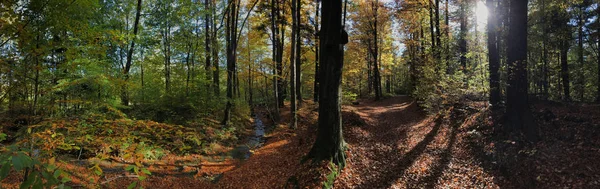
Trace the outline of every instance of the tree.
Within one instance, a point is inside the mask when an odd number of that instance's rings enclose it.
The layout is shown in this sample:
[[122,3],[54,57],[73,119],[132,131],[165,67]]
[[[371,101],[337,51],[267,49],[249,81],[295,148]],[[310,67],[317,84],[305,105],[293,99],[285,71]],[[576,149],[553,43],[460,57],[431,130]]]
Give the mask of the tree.
[[318,103],[319,99],[319,84],[320,86],[319,70],[320,66],[319,65],[319,55],[320,51],[319,44],[320,44],[319,39],[319,22],[320,16],[319,18],[320,6],[320,1],[316,1],[315,11],[314,26],[315,34],[314,32],[315,40],[314,44],[315,52],[315,67],[314,82],[313,101]]
[[211,75],[212,65],[211,67],[212,60],[212,56],[211,58],[212,53],[211,49],[212,41],[213,40],[211,36],[212,32],[211,33],[212,20],[213,22],[212,15],[212,1],[210,0],[205,0],[204,5],[204,25],[205,33],[204,31],[205,37],[205,70],[206,78],[209,82],[212,78]]
[[[497,36],[496,31],[498,30],[496,16],[489,16],[487,25],[488,43],[489,67],[490,98],[489,100],[492,107],[498,107],[500,103],[501,99],[500,92],[500,78],[498,73],[500,66],[498,50],[497,45]],[[490,15],[495,15],[496,11],[496,0],[487,0],[486,2]]]
[[597,57],[596,55],[597,63],[597,86],[596,102],[600,103],[600,4],[598,4],[596,8],[596,18],[597,29],[596,31],[598,43],[597,46]]
[[[136,10],[136,14],[134,24],[133,38],[127,55],[127,61],[124,68],[123,69],[124,78],[125,82],[127,82],[129,78],[129,73],[131,68],[132,62],[132,57],[135,45],[135,41],[137,36],[138,31],[138,27],[141,13],[142,4],[142,0],[138,0],[137,3]],[[124,105],[129,105],[129,96],[128,96],[126,84],[125,84],[123,88],[123,89],[121,97],[121,103]]]
[[[295,28],[292,29],[295,30],[296,34],[295,52],[292,51],[292,53],[295,53],[295,91],[296,95],[295,96],[298,108],[302,105],[303,98],[302,100],[302,83],[301,78],[302,74],[301,69],[302,62],[301,61],[301,56],[302,52],[301,45],[301,16],[302,8],[301,10],[302,1],[300,0],[296,0],[295,7],[296,10],[295,13],[292,13],[292,17],[295,17],[296,23]],[[294,5],[294,2],[291,3]]]
[[278,108],[283,106],[283,103],[286,95],[285,94],[283,78],[283,55],[285,36],[285,21],[282,14],[283,5],[286,0],[271,0],[271,29],[273,48],[274,72],[274,77],[275,83],[274,90]]
[[343,64],[343,45],[347,43],[347,34],[342,27],[342,0],[332,0],[328,1],[323,1],[321,12],[322,18],[321,25],[328,27],[323,27],[320,32],[320,38],[321,56],[319,60],[321,81],[320,83],[319,110],[317,138],[310,151],[306,157],[317,161],[326,160],[330,161],[343,167],[345,164],[345,144],[342,131],[341,102],[341,87]]
[[509,76],[507,91],[506,128],[510,131],[523,131],[528,138],[533,141],[537,140],[537,127],[531,111],[529,107],[528,94],[527,63],[527,24],[528,0],[511,0],[509,5],[510,9],[510,18],[508,38],[508,52],[507,52]]
[[[467,10],[469,6],[468,1],[470,0],[460,0],[459,15],[460,28],[459,35],[459,41],[458,41],[460,60],[460,65],[463,73],[466,75],[468,74],[467,61],[467,49],[468,51],[467,42],[468,23],[468,19],[467,14],[468,16]],[[465,80],[465,84],[468,85],[468,81],[466,77]]]
[[297,54],[296,53],[299,49],[296,48],[296,43],[300,43],[295,36],[300,36],[296,29],[298,22],[296,15],[298,11],[296,8],[298,6],[297,3],[298,0],[292,0],[292,33],[290,37],[292,40],[290,46],[291,47],[290,54],[290,109],[292,116],[290,127],[294,129],[297,127],[298,121],[298,115],[296,115],[297,104],[296,101],[296,88],[297,82],[296,73],[296,69],[298,69],[296,59]]
[[380,66],[380,62],[378,61],[379,54],[379,50],[378,27],[378,16],[379,2],[380,1],[376,0],[371,2],[371,7],[373,15],[372,20],[370,24],[372,38],[372,45],[368,45],[371,47],[370,52],[371,52],[370,56],[372,61],[374,77],[373,82],[374,82],[373,86],[375,90],[375,99],[380,100],[382,96],[381,81]]

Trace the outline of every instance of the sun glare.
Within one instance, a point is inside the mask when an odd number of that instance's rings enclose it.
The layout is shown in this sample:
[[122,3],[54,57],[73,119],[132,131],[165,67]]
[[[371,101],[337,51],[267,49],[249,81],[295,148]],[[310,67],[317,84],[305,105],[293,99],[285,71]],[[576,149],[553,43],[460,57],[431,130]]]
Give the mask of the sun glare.
[[477,5],[475,9],[475,14],[477,22],[477,26],[479,31],[484,30],[487,23],[487,19],[489,14],[488,10],[486,6],[483,1],[478,1]]

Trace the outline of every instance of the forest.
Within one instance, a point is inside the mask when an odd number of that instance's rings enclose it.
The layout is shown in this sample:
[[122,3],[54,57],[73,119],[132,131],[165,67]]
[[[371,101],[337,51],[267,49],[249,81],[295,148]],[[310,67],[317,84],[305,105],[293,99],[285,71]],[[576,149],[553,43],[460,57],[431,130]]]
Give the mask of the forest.
[[0,188],[383,188],[600,188],[600,125],[600,2],[596,0],[0,0]]

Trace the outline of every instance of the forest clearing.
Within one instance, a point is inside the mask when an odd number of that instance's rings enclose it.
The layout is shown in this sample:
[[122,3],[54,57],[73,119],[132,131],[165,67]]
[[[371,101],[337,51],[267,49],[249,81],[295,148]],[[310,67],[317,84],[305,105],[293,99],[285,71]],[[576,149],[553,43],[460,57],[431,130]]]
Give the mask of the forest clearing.
[[370,188],[600,188],[600,124],[600,2],[592,0],[97,0],[1,0],[0,8],[0,188]]

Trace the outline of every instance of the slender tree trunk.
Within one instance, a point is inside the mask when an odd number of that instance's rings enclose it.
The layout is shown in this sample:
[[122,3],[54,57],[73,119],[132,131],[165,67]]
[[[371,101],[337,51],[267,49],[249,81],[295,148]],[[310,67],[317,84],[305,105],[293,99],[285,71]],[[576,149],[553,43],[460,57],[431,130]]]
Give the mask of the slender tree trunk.
[[570,87],[569,72],[568,59],[569,43],[565,38],[561,43],[561,56],[560,60],[561,68],[561,72],[563,87],[563,100],[567,102],[571,100],[570,93]]
[[429,18],[430,31],[431,39],[432,49],[435,49],[436,47],[436,40],[435,27],[434,22],[435,24],[434,11],[434,3],[433,5],[430,1],[429,8]]
[[578,89],[579,101],[584,101],[585,86],[584,69],[584,50],[585,50],[583,46],[584,34],[583,29],[585,22],[583,14],[584,9],[582,5],[579,9],[580,12],[578,18],[578,47],[579,45],[578,54],[579,68],[578,85]]
[[536,141],[537,139],[538,129],[529,106],[528,95],[527,60],[527,8],[528,0],[510,0],[510,16],[509,31],[508,52],[509,80],[507,90],[507,105],[506,114],[507,122],[506,126],[509,131],[523,131],[529,140]]
[[211,81],[212,77],[211,76],[212,64],[211,66],[212,60],[212,56],[211,58],[212,53],[211,46],[212,42],[211,33],[211,28],[210,28],[212,20],[212,11],[210,11],[212,8],[211,4],[211,0],[205,0],[205,8],[206,14],[205,12],[204,16],[205,42],[205,69],[206,79],[207,81]]
[[142,46],[142,50],[141,48],[140,52],[142,59],[142,61],[140,63],[140,72],[141,86],[142,100],[145,104],[146,101],[145,92],[144,73],[144,69],[143,64],[144,60],[144,50]]
[[124,68],[123,69],[123,74],[125,83],[123,86],[121,96],[121,104],[126,106],[129,105],[129,97],[127,89],[127,84],[126,84],[129,78],[129,74],[132,63],[132,56],[134,51],[135,43],[138,31],[138,27],[141,14],[142,0],[137,0],[136,13],[134,24],[133,38],[131,42],[131,45],[128,51],[127,56],[127,60]]
[[[492,16],[489,16],[487,25],[488,43],[489,66],[489,70],[490,96],[490,103],[492,107],[497,108],[500,104],[500,88],[499,73],[498,73],[500,65],[499,64],[499,59],[497,37],[496,31],[498,30],[496,17]],[[496,15],[496,0],[487,0],[486,3],[490,13],[490,15]]]
[[216,6],[215,0],[211,0],[212,20],[211,22],[212,26],[212,34],[211,38],[212,45],[213,73],[213,88],[215,96],[220,96],[220,84],[219,67],[220,69],[219,62],[219,43],[217,39],[218,37],[218,29],[216,23],[217,23],[216,8],[215,4]]
[[291,6],[292,13],[292,17],[293,23],[292,28],[291,39],[290,64],[290,99],[291,121],[290,126],[293,130],[297,127],[296,100],[296,86],[297,82],[296,73],[297,66],[296,62],[297,60],[296,58],[298,49],[296,47],[296,43],[298,43],[296,36],[298,34],[296,29],[298,22],[296,15],[297,9],[297,0],[291,0],[292,8]]
[[300,25],[301,21],[301,0],[296,0],[296,11],[294,15],[295,15],[296,19],[296,45],[295,66],[296,71],[295,76],[295,80],[296,84],[295,87],[297,106],[300,107],[302,106],[302,85],[301,78],[302,74],[301,69],[302,62],[301,61],[301,56],[302,52],[301,45],[301,29]]
[[331,0],[329,1],[323,1],[322,14],[322,25],[327,27],[323,27],[320,33],[321,45],[321,55],[320,59],[321,73],[321,90],[319,102],[319,113],[317,138],[312,148],[306,158],[311,158],[318,162],[322,160],[330,160],[342,167],[345,167],[345,144],[342,131],[341,102],[340,93],[341,95],[341,87],[343,64],[343,44],[348,39],[342,39],[342,0]]
[[189,94],[189,88],[191,77],[191,68],[192,70],[191,62],[190,58],[192,49],[193,48],[191,43],[189,43],[188,46],[188,52],[187,52],[185,61],[186,63],[186,87],[185,85],[186,92],[186,96],[190,95]]
[[314,86],[314,90],[313,101],[318,103],[319,99],[319,84],[320,80],[319,75],[319,67],[320,69],[319,62],[319,58],[320,52],[319,45],[319,19],[320,5],[320,1],[316,1],[315,20],[315,43],[314,41],[315,47],[315,65]]
[[468,4],[466,0],[462,0],[460,4],[459,13],[460,28],[459,35],[459,39],[458,43],[459,47],[460,59],[461,68],[463,72],[465,75],[465,79],[464,83],[468,86],[468,80],[466,79],[468,74],[467,61],[467,56],[466,58],[468,48],[467,47],[467,39],[468,27],[468,19],[466,9],[467,11]]
[[[33,104],[31,110],[32,115],[36,115],[37,113],[37,107],[39,92],[39,87],[40,81],[39,83],[40,77],[40,70],[42,69],[40,63],[39,57],[39,53],[35,53],[35,65],[36,63],[35,69],[34,88],[34,95]],[[38,32],[36,42],[36,50],[39,50],[40,34],[38,30]],[[0,99],[0,101],[3,101],[3,99]]]
[[450,56],[450,33],[449,26],[450,28],[449,21],[449,0],[446,0],[445,3],[445,28],[444,26],[445,33],[444,31],[446,41],[445,42],[445,60],[446,74],[450,74],[451,73]]

